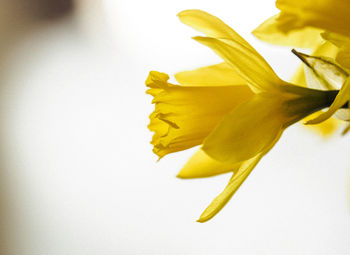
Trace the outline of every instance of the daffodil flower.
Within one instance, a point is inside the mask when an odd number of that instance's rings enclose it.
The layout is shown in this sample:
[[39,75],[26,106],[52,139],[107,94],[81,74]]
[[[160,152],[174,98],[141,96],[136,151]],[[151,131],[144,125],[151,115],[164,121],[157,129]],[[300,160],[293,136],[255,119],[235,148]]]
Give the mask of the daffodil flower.
[[231,28],[214,16],[199,10],[189,10],[181,12],[178,16],[182,22],[204,33],[206,37],[193,37],[196,41],[210,48],[225,61],[221,64],[202,68],[192,71],[183,72],[175,75],[180,85],[169,84],[167,74],[151,71],[145,84],[150,88],[147,92],[154,97],[155,110],[150,116],[150,122],[149,129],[154,132],[152,143],[154,147],[154,151],[160,158],[169,153],[187,149],[197,145],[202,146],[185,165],[177,176],[181,178],[191,178],[206,177],[228,172],[233,172],[232,176],[223,192],[213,200],[200,217],[198,222],[204,222],[215,216],[230,199],[265,154],[273,147],[287,127],[309,115],[331,105],[338,92],[334,90],[317,90],[293,85],[280,79],[260,54]]

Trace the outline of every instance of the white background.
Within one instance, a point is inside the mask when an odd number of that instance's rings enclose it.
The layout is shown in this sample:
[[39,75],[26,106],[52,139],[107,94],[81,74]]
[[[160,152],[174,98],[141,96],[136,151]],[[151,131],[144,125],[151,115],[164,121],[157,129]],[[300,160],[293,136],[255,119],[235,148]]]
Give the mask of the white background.
[[225,186],[230,176],[224,175],[213,178],[194,180],[180,180],[174,176],[194,151],[190,150],[167,156],[158,163],[149,143],[152,135],[147,129],[148,117],[153,108],[150,96],[145,94],[144,82],[150,69],[171,73],[217,63],[221,60],[209,50],[190,39],[199,33],[183,25],[176,16],[180,10],[195,8],[205,10],[221,18],[249,41],[268,61],[282,78],[289,79],[299,63],[288,48],[267,45],[253,38],[249,33],[264,20],[277,12],[273,1],[248,0],[244,1],[162,1],[158,0],[140,1],[125,1],[105,0],[94,4],[81,1],[75,17],[55,24],[40,26],[20,41],[6,59],[1,91],[2,191],[7,244],[12,254],[31,255],[191,254],[294,254],[349,254],[350,245],[349,173],[350,169],[349,138],[338,135],[326,140],[296,124],[288,129],[272,151],[263,159],[227,206],[211,221],[200,225],[196,220],[208,204]]

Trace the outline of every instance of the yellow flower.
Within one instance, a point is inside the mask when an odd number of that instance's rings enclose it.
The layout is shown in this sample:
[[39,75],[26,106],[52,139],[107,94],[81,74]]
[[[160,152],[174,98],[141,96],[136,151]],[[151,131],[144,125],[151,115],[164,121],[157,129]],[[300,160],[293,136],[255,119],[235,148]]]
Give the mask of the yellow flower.
[[172,152],[178,151],[202,144],[201,148],[192,157],[178,174],[179,178],[192,178],[205,177],[233,171],[233,174],[226,187],[220,195],[216,197],[199,218],[198,222],[205,222],[217,214],[229,200],[261,159],[274,145],[287,127],[312,113],[329,106],[337,95],[337,91],[328,91],[316,90],[292,85],[280,79],[259,53],[232,29],[219,19],[205,12],[198,10],[190,10],[179,13],[179,17],[182,22],[204,33],[208,37],[194,37],[195,40],[210,48],[222,58],[225,62],[221,64],[180,73],[175,76],[180,85],[169,84],[167,74],[151,71],[145,85],[149,87],[148,93],[154,96],[155,110],[150,116],[150,130],[155,132],[152,141],[155,153],[160,157]]

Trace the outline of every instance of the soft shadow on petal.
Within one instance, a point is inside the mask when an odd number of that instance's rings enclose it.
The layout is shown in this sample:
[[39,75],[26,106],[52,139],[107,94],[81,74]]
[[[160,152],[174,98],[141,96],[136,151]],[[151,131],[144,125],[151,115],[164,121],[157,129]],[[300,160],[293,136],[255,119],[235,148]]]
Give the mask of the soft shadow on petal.
[[266,96],[256,95],[248,101],[233,109],[230,113],[225,116],[219,124],[209,135],[204,141],[202,149],[210,156],[219,161],[230,163],[232,164],[247,160],[255,156],[270,146],[284,127],[284,123],[288,121],[283,114],[281,109],[282,101],[277,95],[272,95]]

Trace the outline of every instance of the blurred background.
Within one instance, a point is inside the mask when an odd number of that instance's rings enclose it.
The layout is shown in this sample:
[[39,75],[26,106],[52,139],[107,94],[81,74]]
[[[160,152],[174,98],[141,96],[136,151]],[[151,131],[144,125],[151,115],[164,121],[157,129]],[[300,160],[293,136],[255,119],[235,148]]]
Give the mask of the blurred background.
[[189,38],[199,34],[180,23],[176,16],[179,11],[193,8],[205,10],[221,18],[242,35],[264,56],[282,78],[289,79],[299,63],[288,48],[271,46],[258,41],[249,33],[264,20],[277,12],[273,0],[217,1],[180,0],[176,1],[52,0],[2,0],[0,11],[0,146],[1,187],[0,198],[1,254],[30,255],[189,254],[339,254],[350,254],[350,208],[349,204],[350,138],[336,134],[327,140],[297,125],[289,128],[275,147],[260,163],[223,211],[208,223],[200,224],[195,221],[213,198],[221,192],[230,176],[224,175],[213,178],[196,180],[180,180],[175,177],[179,169],[193,153],[193,149],[167,156],[158,163],[149,143],[152,135],[146,128],[149,113],[153,110],[150,96],[146,95],[144,82],[150,70],[158,70],[169,74],[220,62],[219,58],[209,50]]

